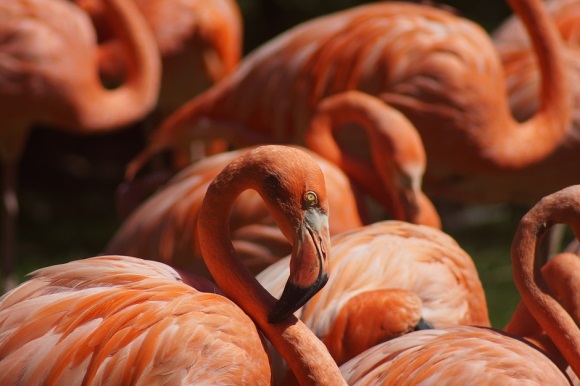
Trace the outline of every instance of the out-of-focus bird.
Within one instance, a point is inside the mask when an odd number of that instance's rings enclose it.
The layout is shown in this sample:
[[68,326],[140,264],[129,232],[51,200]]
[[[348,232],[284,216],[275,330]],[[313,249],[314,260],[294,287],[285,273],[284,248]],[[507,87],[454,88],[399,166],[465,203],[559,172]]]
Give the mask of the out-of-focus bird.
[[[565,134],[558,143],[556,148],[546,157],[519,170],[498,175],[498,185],[509,186],[516,197],[521,197],[529,202],[535,202],[541,197],[570,185],[580,183],[580,168],[576,167],[580,160],[580,89],[578,85],[580,81],[580,0],[549,0],[544,2],[546,8],[557,28],[564,43],[564,55],[561,62],[566,68],[570,86],[573,93],[573,104],[572,117]],[[511,110],[516,118],[523,121],[534,115],[538,110],[540,103],[541,76],[538,62],[521,22],[513,16],[500,26],[493,34],[493,41],[500,55],[506,76],[506,84]]]
[[[303,384],[337,385],[344,384],[338,368],[322,344],[292,313],[320,289],[326,283],[329,242],[326,195],[323,175],[316,162],[299,150],[276,146],[266,146],[254,150],[230,163],[209,187],[200,211],[199,226],[201,251],[224,296],[203,278],[183,276],[164,264],[123,256],[102,256],[41,269],[35,273],[33,278],[0,298],[0,382],[7,385],[32,384],[237,384],[267,385],[271,383],[270,368],[260,331],[277,347]],[[229,212],[236,197],[247,188],[258,190],[283,232],[293,245],[292,274],[283,296],[277,301],[261,287],[252,274],[244,268],[233,251],[227,230]]]
[[[416,385],[421,383],[487,385],[495,384],[510,385],[524,384],[545,385],[570,385],[570,379],[546,356],[537,349],[516,336],[488,329],[466,326],[445,329],[414,332],[376,346],[341,366],[342,373],[350,384]],[[511,250],[514,279],[522,296],[522,300],[529,314],[549,337],[576,374],[580,374],[580,331],[571,314],[557,301],[558,292],[551,292],[540,271],[542,265],[537,251],[541,238],[554,223],[565,223],[570,225],[577,239],[580,238],[580,185],[570,187],[545,197],[523,217],[514,237]]]
[[[218,154],[201,160],[184,169],[131,214],[112,238],[105,249],[106,254],[123,254],[161,261],[174,267],[207,277],[211,277],[202,257],[197,229],[199,212],[209,184],[221,171],[226,165],[250,152],[251,148]],[[229,228],[234,246],[244,264],[252,273],[256,274],[279,259],[290,254],[292,247],[277,227],[263,201],[255,191],[250,190],[245,192],[235,201],[229,221]],[[362,226],[356,203],[356,199],[349,181],[342,171],[325,159],[306,149],[302,149],[318,162],[323,171],[328,194],[328,202],[332,215],[329,219],[329,230],[331,235]]]
[[99,81],[95,33],[86,14],[73,4],[64,0],[1,0],[0,5],[0,114],[2,121],[0,132],[0,160],[3,170],[3,208],[5,213],[2,239],[3,273],[5,277],[4,287],[9,289],[15,282],[13,275],[14,261],[16,254],[16,220],[18,209],[16,194],[16,186],[18,163],[33,125],[38,124],[48,125],[53,128],[79,134],[96,134],[128,125],[140,119],[155,106],[159,89],[160,69],[159,56],[152,34],[134,5],[126,0],[107,0],[105,10],[120,38],[120,42],[127,55],[127,79],[116,89],[108,89]]
[[[148,136],[151,130],[188,100],[192,98],[227,76],[238,66],[242,53],[243,20],[236,0],[216,0],[212,1],[198,0],[129,0],[134,2],[141,12],[153,33],[161,56],[162,66],[162,77],[158,103],[155,109],[144,123],[143,135]],[[112,25],[103,8],[103,0],[74,0],[91,16],[100,39],[99,50],[99,63],[101,75],[105,82],[113,85],[122,82],[126,72],[127,63],[119,38],[112,29]],[[172,164],[180,168],[188,164],[191,159],[199,159],[208,151],[219,151],[225,148],[223,141],[213,141],[213,145],[204,146],[199,143],[193,143],[189,148],[172,151]],[[127,191],[123,188],[117,193],[121,200],[126,199]]]
[[[438,329],[458,325],[490,326],[484,291],[472,259],[451,237],[439,230],[424,226],[395,221],[385,221],[369,225],[332,237],[330,253],[330,267],[332,274],[327,285],[296,314],[327,346],[331,354],[339,365],[354,357],[372,346],[430,324]],[[282,292],[285,278],[289,275],[286,258],[269,267],[256,277],[275,297]]]
[[[280,35],[249,54],[232,75],[185,105],[162,124],[152,136],[148,146],[129,168],[132,175],[149,156],[167,148],[181,146],[193,138],[201,138],[213,134],[233,141],[247,133],[257,134],[269,142],[304,144],[306,130],[314,111],[325,98],[351,90],[357,90],[372,95],[403,113],[420,132],[429,160],[425,176],[425,190],[429,196],[449,198],[466,202],[487,202],[528,200],[525,184],[497,183],[498,177],[538,163],[551,154],[565,136],[570,117],[571,94],[563,60],[562,43],[540,0],[509,0],[512,9],[526,24],[541,71],[540,110],[526,122],[520,123],[513,118],[508,101],[502,64],[488,34],[479,25],[443,10],[417,4],[386,2],[364,5],[306,22]],[[355,141],[350,138],[343,146],[349,150]]]
[[[304,134],[306,145],[338,166],[365,192],[383,206],[391,218],[440,228],[441,222],[438,214],[430,199],[422,192],[422,180],[427,164],[425,150],[420,137],[414,126],[402,114],[371,95],[355,91],[347,91],[326,98],[318,105]],[[335,135],[340,127],[349,123],[359,124],[365,131],[368,143],[362,146],[351,146],[357,142],[355,132],[345,132],[353,151],[343,147]],[[366,161],[364,152],[371,159]]]
[[[242,20],[240,10],[235,0],[216,0],[212,1],[196,0],[132,0],[143,15],[154,35],[162,60],[162,79],[158,104],[156,110],[160,118],[167,116],[188,100],[222,79],[235,69],[241,57],[242,47]],[[119,38],[112,28],[111,22],[104,11],[103,0],[75,0],[92,18],[101,39],[99,47],[99,58],[101,73],[106,82],[114,84],[121,82],[126,73],[126,61]]]
[[[421,139],[414,127],[405,117],[373,96],[356,91],[349,91],[325,99],[317,108],[313,115],[305,134],[308,146],[341,168],[355,184],[355,188],[362,190],[365,196],[357,194],[357,201],[364,222],[372,221],[366,202],[366,194],[375,199],[392,218],[440,228],[441,222],[438,214],[432,203],[422,190],[422,179],[426,166],[426,155]],[[365,130],[368,137],[368,144],[362,147],[369,153],[370,160],[359,154],[354,154],[342,147],[333,135],[339,126],[349,123],[360,124]],[[246,132],[242,127],[228,138],[239,144],[247,142],[266,142],[258,133]],[[204,134],[204,138],[214,137],[227,128],[213,126]],[[137,196],[142,195],[138,186],[140,181],[148,181],[146,177],[135,183],[129,180],[126,184],[128,192],[136,185]],[[132,204],[123,204],[125,208]]]
[[[334,164],[312,154],[322,167],[326,177],[331,211],[330,230],[333,235],[361,226],[363,221],[368,222],[361,197],[336,165],[355,176],[365,191],[373,191],[392,215],[397,218],[438,227],[440,223],[436,210],[421,190],[421,178],[425,165],[425,157],[420,137],[404,117],[372,97],[358,92],[350,92],[326,99],[314,117],[308,135],[317,138],[310,144]],[[196,239],[195,226],[200,203],[204,196],[206,187],[223,166],[248,150],[220,154],[192,165],[176,177],[132,214],[109,243],[106,252],[134,255],[155,259],[200,274],[207,274],[202,261],[190,256],[200,256]],[[273,223],[266,209],[256,197],[248,192],[237,203],[230,224],[236,246],[245,250],[244,259],[256,274],[270,264],[289,253],[289,244],[272,227]],[[331,135],[332,123],[348,118],[340,113],[345,103],[352,107],[348,119],[365,123],[371,143],[371,150],[376,165],[385,165],[382,170],[371,166],[352,155],[343,153]],[[357,206],[362,209],[360,215]]]

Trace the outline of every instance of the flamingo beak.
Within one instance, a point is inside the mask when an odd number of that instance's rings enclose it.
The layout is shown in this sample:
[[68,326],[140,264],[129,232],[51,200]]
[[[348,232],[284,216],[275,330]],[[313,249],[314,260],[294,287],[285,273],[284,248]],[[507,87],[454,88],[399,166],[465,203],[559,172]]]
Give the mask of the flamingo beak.
[[418,322],[414,329],[414,331],[426,330],[431,329],[435,329],[435,328],[432,324],[421,317]]
[[315,295],[328,282],[328,259],[330,240],[327,214],[312,208],[307,210],[297,236],[297,240],[294,244],[290,262],[290,275],[283,292],[280,298],[269,313],[268,322],[273,323],[280,322],[291,315]]
[[404,189],[404,190],[400,192],[399,198],[401,205],[404,210],[405,220],[408,221],[413,221],[417,216],[419,212],[419,207],[416,192],[412,189]]

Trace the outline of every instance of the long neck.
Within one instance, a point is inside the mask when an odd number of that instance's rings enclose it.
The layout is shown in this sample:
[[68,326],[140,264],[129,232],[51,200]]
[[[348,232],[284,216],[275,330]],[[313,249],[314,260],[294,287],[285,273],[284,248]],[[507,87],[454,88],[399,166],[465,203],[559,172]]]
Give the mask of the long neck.
[[[551,258],[542,268],[542,276],[553,293],[578,326],[580,320],[580,300],[576,295],[577,289],[580,288],[580,260],[577,255],[570,253],[560,253]],[[507,332],[523,338],[537,346],[546,352],[554,362],[556,362],[560,368],[565,369],[568,365],[560,352],[554,344],[545,333],[542,328],[530,313],[523,302],[520,302],[517,307],[510,321],[503,330]]]
[[[118,88],[111,90],[106,89],[101,83],[96,74],[92,81],[87,83],[85,88],[79,89],[76,97],[78,114],[78,126],[87,131],[96,131],[107,130],[130,124],[144,117],[156,104],[160,85],[161,67],[159,53],[153,35],[142,16],[132,1],[122,0],[102,0],[105,4],[105,10],[110,18],[114,29],[121,42],[122,49],[126,54],[126,61],[127,69],[125,82]],[[95,75],[99,65],[95,61]]]
[[205,262],[223,293],[241,307],[254,321],[287,362],[289,366],[303,385],[339,385],[345,383],[336,364],[321,341],[301,322],[293,317],[283,322],[272,324],[267,321],[268,313],[275,303],[275,299],[265,290],[239,260],[231,243],[228,226],[229,215],[233,202],[242,191],[248,188],[254,188],[260,193],[259,187],[254,183],[259,177],[250,171],[242,169],[220,181],[213,183],[209,188],[199,215],[198,232],[200,243]]
[[580,185],[564,190],[545,198],[524,216],[516,232],[512,246],[512,264],[514,275],[514,279],[526,307],[557,347],[576,374],[580,374],[580,331],[573,319],[553,296],[540,271],[542,264],[541,258],[538,257],[539,239],[553,223],[567,223],[571,225],[576,237],[580,237]]
[[509,0],[511,7],[524,23],[531,40],[540,71],[541,88],[540,93],[540,107],[536,114],[527,121],[521,124],[512,119],[508,130],[504,133],[497,133],[504,139],[488,149],[488,156],[494,160],[501,168],[519,168],[541,160],[553,151],[565,134],[570,123],[572,96],[563,54],[563,46],[556,27],[545,10],[542,3],[538,0]]
[[[420,136],[414,126],[400,113],[373,96],[356,91],[350,91],[327,98],[318,108],[306,133],[305,141],[309,147],[337,165],[369,195],[385,206],[391,216],[396,219],[440,227],[439,218],[431,202],[421,193],[421,182],[426,163],[426,156]],[[341,149],[333,134],[347,123],[358,123],[367,134],[373,166]],[[406,201],[410,197],[415,207],[411,208]]]
[[265,144],[273,142],[269,136],[265,136],[255,131],[251,130],[246,125],[223,119],[216,119],[211,116],[219,115],[219,108],[216,100],[222,90],[228,88],[228,77],[183,105],[176,111],[162,122],[152,135],[146,148],[141,151],[127,166],[126,178],[132,179],[152,156],[167,149],[182,146],[190,143],[193,139],[208,142],[212,140],[225,140],[235,148],[241,148],[258,144]]

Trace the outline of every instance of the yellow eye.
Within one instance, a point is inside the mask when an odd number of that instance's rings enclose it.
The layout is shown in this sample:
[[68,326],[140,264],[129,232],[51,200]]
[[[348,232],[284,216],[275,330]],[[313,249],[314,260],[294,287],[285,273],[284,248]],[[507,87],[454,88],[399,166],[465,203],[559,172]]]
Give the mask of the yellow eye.
[[305,193],[305,198],[306,202],[310,205],[314,205],[317,204],[318,200],[318,198],[315,192],[311,191],[309,191]]

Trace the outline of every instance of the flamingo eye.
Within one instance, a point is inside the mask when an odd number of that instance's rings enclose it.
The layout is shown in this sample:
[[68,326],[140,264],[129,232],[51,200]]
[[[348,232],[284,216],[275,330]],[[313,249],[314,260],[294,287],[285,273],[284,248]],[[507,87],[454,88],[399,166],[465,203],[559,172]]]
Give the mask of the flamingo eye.
[[311,206],[314,205],[316,205],[318,202],[318,198],[315,192],[311,191],[307,191],[309,192],[306,192],[304,197],[307,204]]

